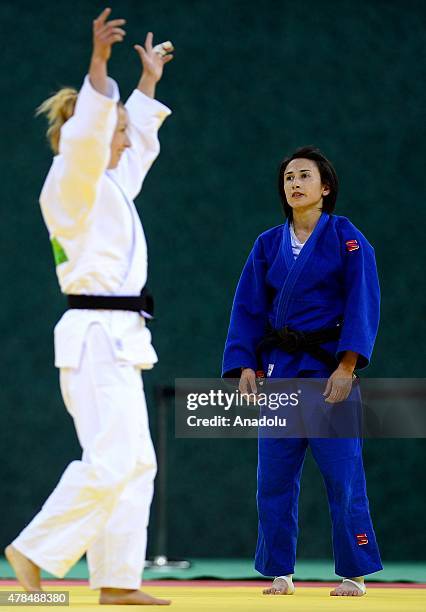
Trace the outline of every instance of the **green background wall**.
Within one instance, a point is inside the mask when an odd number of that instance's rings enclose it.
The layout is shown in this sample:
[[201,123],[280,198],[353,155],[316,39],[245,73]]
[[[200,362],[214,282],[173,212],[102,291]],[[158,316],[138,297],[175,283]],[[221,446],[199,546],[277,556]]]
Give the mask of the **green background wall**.
[[[342,185],[336,213],[349,216],[375,245],[383,294],[382,323],[369,376],[424,376],[424,252],[426,192],[425,147],[426,4],[421,0],[305,1],[172,0],[112,1],[113,15],[128,18],[126,43],[115,49],[109,72],[119,81],[124,99],[138,80],[139,63],[131,44],[143,41],[147,29],[153,29],[157,41],[173,39],[177,54],[158,89],[158,97],[175,111],[161,130],[162,153],[148,177],[138,203],[150,248],[150,285],[156,296],[158,319],[152,329],[161,363],[145,377],[149,397],[154,384],[173,384],[175,377],[218,377],[233,293],[244,261],[257,234],[282,220],[275,186],[277,165],[282,157],[297,146],[313,143],[321,147],[336,165]],[[1,2],[0,14],[3,67],[1,89],[2,284],[1,331],[2,346],[1,423],[1,502],[0,543],[6,544],[28,522],[56,483],[66,464],[80,453],[71,422],[62,405],[53,361],[52,330],[63,310],[47,235],[38,209],[38,195],[50,163],[42,119],[33,119],[34,108],[54,89],[66,84],[80,86],[90,57],[91,21],[104,6],[98,2],[75,0],[71,2]],[[251,556],[255,545],[257,524],[255,502],[256,441],[176,440],[173,436],[172,409],[170,405],[169,491],[169,556]],[[371,506],[384,559],[425,559],[425,471],[426,441],[369,441],[364,445]],[[304,471],[300,517],[301,531],[299,556],[324,557],[331,554],[329,520],[323,483],[310,457]],[[155,430],[155,407],[150,403],[151,419]]]

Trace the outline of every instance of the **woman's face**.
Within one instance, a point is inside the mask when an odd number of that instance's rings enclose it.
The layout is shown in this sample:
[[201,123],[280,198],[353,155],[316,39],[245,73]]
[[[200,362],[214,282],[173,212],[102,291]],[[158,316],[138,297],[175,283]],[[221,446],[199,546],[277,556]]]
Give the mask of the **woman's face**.
[[125,149],[131,146],[131,143],[127,133],[128,123],[127,111],[121,104],[118,108],[118,119],[111,144],[111,152],[110,161],[108,167],[111,169],[116,167],[120,160],[121,156]]
[[289,162],[284,172],[284,189],[286,198],[288,203],[291,208],[296,209],[311,207],[322,206],[322,202],[323,196],[327,195],[331,192],[328,186],[322,184],[321,177],[317,166],[315,162],[309,159],[299,158]]

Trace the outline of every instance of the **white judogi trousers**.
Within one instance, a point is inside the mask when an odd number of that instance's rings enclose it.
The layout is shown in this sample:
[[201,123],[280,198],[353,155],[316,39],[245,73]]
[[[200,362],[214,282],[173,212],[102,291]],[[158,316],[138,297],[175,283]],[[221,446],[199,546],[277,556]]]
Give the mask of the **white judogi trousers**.
[[56,487],[36,516],[12,543],[15,547],[39,566],[58,577],[63,577],[86,551],[88,559],[91,589],[103,587],[137,589],[140,585],[145,558],[149,513],[156,470],[155,454],[150,435],[147,411],[140,369],[128,364],[118,362],[114,356],[109,337],[98,322],[89,326],[79,369],[63,368],[60,373],[62,395],[67,409],[73,418],[83,452],[81,461],[74,461],[69,464]]

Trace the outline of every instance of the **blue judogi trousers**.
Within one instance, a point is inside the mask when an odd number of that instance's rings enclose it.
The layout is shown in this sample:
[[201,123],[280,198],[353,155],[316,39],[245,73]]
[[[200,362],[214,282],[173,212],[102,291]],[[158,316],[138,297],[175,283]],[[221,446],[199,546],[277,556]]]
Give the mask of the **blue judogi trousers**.
[[[298,503],[301,473],[307,447],[310,446],[314,458],[322,474],[326,487],[332,523],[332,537],[336,574],[345,577],[363,576],[383,569],[369,510],[362,456],[362,440],[358,438],[281,438],[259,437],[258,454],[258,485],[257,498],[259,522],[258,538],[255,561],[255,569],[266,576],[276,576],[294,573],[298,527]],[[325,378],[330,374],[310,372],[309,377]]]

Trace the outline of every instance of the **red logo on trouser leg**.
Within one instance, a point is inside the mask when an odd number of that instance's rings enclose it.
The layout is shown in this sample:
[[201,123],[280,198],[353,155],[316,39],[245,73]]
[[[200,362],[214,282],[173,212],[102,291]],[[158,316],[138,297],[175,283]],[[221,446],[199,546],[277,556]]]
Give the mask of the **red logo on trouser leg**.
[[357,534],[356,536],[357,542],[359,546],[368,544],[368,538],[366,533],[361,533],[363,534]]

